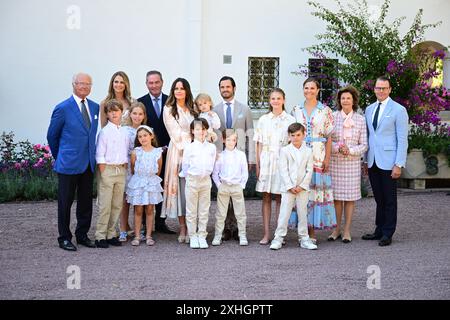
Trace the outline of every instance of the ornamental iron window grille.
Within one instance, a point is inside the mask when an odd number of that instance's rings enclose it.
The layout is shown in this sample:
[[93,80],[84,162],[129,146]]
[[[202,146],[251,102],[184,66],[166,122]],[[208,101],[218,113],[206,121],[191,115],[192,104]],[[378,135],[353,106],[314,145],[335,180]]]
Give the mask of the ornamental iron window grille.
[[308,64],[309,76],[315,78],[319,81],[321,89],[319,92],[319,101],[330,107],[334,109],[335,107],[335,103],[334,98],[338,88],[338,83],[335,77],[337,75],[338,61],[337,59],[309,59]]
[[271,90],[279,86],[279,57],[248,57],[248,100],[247,102],[250,108],[255,109],[266,109],[269,105],[269,95]]

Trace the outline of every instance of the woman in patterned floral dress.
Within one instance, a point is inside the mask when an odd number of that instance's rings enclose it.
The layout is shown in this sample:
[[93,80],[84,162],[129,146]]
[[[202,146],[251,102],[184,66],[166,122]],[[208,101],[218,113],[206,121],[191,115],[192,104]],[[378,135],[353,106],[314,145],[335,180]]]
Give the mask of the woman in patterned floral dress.
[[306,130],[306,135],[305,142],[313,151],[313,174],[311,184],[310,200],[308,206],[308,223],[309,235],[313,242],[316,242],[314,229],[333,229],[336,225],[336,219],[331,186],[331,178],[329,169],[330,163],[332,142],[331,141],[331,134],[333,130],[334,123],[331,109],[318,101],[318,95],[320,88],[319,82],[313,78],[307,78],[303,84],[303,90],[305,99],[304,103],[293,108],[292,114],[298,122],[305,126]]
[[342,240],[345,243],[350,243],[351,239],[350,230],[352,217],[354,210],[355,200],[361,199],[361,157],[368,148],[366,122],[364,117],[357,113],[358,107],[359,93],[354,87],[350,86],[338,90],[337,98],[337,110],[334,115],[335,127],[332,134],[332,148],[331,167],[332,185],[337,223],[337,227],[328,238],[329,241],[334,241],[342,236],[340,229],[343,211],[345,211],[345,222]]
[[295,121],[292,116],[286,113],[284,104],[285,96],[283,90],[276,88],[271,91],[269,98],[269,112],[260,117],[257,126],[255,130],[254,139],[256,143],[256,174],[258,178],[255,191],[263,193],[263,199],[262,210],[264,234],[262,240],[258,243],[265,245],[270,243],[270,221],[271,213],[272,195],[275,195],[276,207],[276,212],[275,217],[278,221],[279,210],[281,201],[281,182],[278,169],[278,160],[281,147],[288,145],[288,134],[287,127]]

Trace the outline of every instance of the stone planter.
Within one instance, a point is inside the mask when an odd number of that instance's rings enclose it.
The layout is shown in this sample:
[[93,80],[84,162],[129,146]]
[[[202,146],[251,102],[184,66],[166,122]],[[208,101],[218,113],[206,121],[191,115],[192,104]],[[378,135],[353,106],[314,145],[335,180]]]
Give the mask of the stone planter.
[[[419,149],[412,149],[408,154],[405,168],[403,168],[401,178],[408,180],[408,187],[412,189],[425,189],[425,185],[426,179],[450,179],[450,167],[448,166],[447,159],[443,154],[439,154],[436,156],[437,162],[437,169],[438,169],[436,174],[431,174],[427,173],[427,169],[425,161],[423,157],[423,152]],[[436,159],[431,159],[432,161]]]

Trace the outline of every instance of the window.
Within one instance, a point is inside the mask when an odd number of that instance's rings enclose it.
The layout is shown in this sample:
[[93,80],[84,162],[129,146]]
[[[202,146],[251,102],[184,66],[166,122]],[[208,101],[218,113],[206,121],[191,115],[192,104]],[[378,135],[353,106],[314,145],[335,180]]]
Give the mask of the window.
[[319,93],[319,100],[328,106],[333,108],[335,104],[334,99],[333,99],[338,88],[334,77],[337,73],[338,59],[309,59],[308,63],[309,75],[311,77],[315,77],[319,81],[321,89]]
[[248,104],[251,109],[261,109],[268,108],[269,103],[268,101],[270,92],[273,88],[277,88],[279,85],[279,58],[275,57],[248,57]]

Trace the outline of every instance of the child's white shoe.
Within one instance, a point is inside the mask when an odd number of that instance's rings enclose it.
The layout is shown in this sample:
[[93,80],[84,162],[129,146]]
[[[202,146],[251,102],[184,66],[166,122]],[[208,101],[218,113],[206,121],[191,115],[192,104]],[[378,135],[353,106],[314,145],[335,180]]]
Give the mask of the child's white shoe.
[[278,250],[281,249],[282,245],[282,242],[278,240],[274,239],[275,240],[272,240],[270,247],[270,249],[274,250]]
[[219,236],[216,235],[213,240],[212,243],[213,246],[217,246],[221,245],[222,239],[222,238],[219,234]]
[[248,245],[248,241],[246,235],[243,235],[239,236],[239,242],[240,246],[246,246]]
[[300,244],[301,248],[310,249],[308,250],[313,250],[317,249],[317,245],[312,242],[310,238],[303,238],[302,240],[301,238]]
[[209,247],[205,238],[203,237],[198,237],[199,248],[204,249],[208,248]]
[[200,248],[199,241],[197,236],[194,236],[190,237],[190,248],[195,249],[196,249]]

